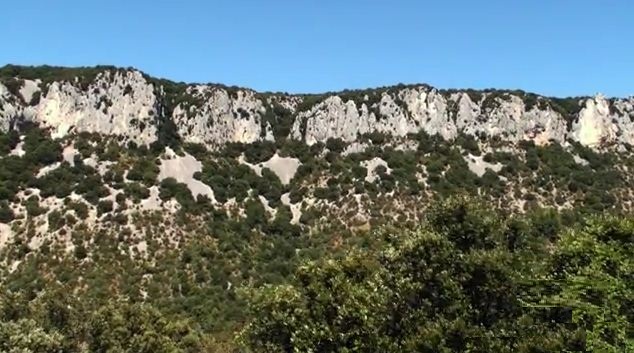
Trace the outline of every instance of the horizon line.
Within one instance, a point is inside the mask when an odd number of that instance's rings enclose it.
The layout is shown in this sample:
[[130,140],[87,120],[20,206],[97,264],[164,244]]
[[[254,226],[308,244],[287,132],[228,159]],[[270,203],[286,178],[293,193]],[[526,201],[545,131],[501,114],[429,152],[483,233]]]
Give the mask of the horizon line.
[[202,85],[247,90],[261,94],[265,94],[295,96],[314,96],[337,95],[344,93],[391,89],[396,88],[428,87],[443,93],[466,92],[472,91],[484,93],[496,92],[501,93],[532,95],[548,99],[585,99],[599,97],[604,97],[608,99],[623,99],[634,98],[634,94],[623,96],[607,96],[599,91],[592,94],[588,94],[561,96],[548,95],[525,90],[520,88],[497,88],[493,87],[481,88],[473,88],[455,87],[443,88],[427,83],[418,82],[416,83],[408,83],[400,82],[392,84],[364,87],[336,89],[318,92],[293,92],[281,90],[260,90],[241,85],[216,82],[198,82],[177,80],[159,75],[152,74],[145,70],[132,66],[122,66],[107,64],[81,65],[74,66],[43,64],[38,65],[6,63],[0,67],[0,79],[3,71],[11,68],[24,69],[30,69],[47,68],[61,70],[74,70],[103,69],[104,71],[110,69],[136,71],[152,79],[168,81],[172,83],[190,86]]

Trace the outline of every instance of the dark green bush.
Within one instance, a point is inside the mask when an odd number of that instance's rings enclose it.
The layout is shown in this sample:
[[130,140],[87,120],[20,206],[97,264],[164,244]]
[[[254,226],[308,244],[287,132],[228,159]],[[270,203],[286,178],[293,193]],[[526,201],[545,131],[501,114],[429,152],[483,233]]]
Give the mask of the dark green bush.
[[101,200],[103,201],[99,201],[97,205],[97,210],[99,215],[111,212],[113,211],[113,202],[110,200]]
[[0,222],[4,223],[8,223],[12,221],[15,217],[15,215],[13,211],[9,206],[8,202],[3,200],[4,201],[0,201]]

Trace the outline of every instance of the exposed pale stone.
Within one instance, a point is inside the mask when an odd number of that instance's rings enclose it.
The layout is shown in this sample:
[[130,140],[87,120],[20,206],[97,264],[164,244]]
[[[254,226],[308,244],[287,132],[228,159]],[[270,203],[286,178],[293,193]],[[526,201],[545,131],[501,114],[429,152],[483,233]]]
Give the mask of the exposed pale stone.
[[281,157],[276,153],[267,161],[257,164],[248,163],[244,158],[244,156],[240,156],[238,160],[241,163],[246,165],[252,169],[257,175],[262,176],[262,168],[267,168],[277,175],[283,185],[287,185],[291,181],[295,174],[301,163],[297,158]]
[[0,83],[0,131],[6,131],[9,129],[19,113],[23,109],[17,102],[17,97],[12,97],[6,86]]
[[73,145],[69,145],[64,148],[62,153],[63,157],[63,160],[68,163],[72,166],[74,166],[75,162],[74,158],[78,153],[78,152],[74,147]]
[[292,218],[290,222],[292,224],[298,224],[301,218],[302,213],[301,208],[301,201],[300,203],[292,204],[290,200],[290,193],[286,193],[281,196],[280,200],[283,205],[289,206],[290,210],[291,210]]
[[586,100],[585,106],[581,111],[578,119],[573,126],[571,134],[574,139],[583,145],[588,146],[596,146],[608,140],[613,140],[616,134],[616,126],[610,120],[610,113],[607,101],[602,96],[598,96],[593,99]]
[[367,174],[364,180],[371,183],[375,181],[378,176],[376,171],[377,167],[382,166],[386,168],[386,173],[389,174],[391,173],[391,169],[388,165],[386,161],[378,157],[372,159],[367,161],[362,161],[361,163],[367,170]]
[[0,249],[3,249],[6,244],[10,241],[12,240],[13,234],[12,229],[11,231],[11,226],[6,224],[0,223]]
[[24,150],[24,142],[22,141],[20,141],[16,146],[10,153],[10,155],[21,157],[26,153]]
[[251,143],[260,140],[264,137],[273,138],[267,131],[262,132],[261,115],[264,110],[262,102],[256,98],[253,92],[240,90],[233,96],[223,89],[215,87],[202,85],[188,88],[187,92],[204,103],[200,106],[177,106],[173,114],[173,118],[179,133],[185,141],[204,144],[210,147],[216,147],[231,142]]
[[282,183],[282,184],[287,185],[291,180],[294,176],[298,168],[301,164],[299,160],[295,158],[285,157],[280,157],[277,153],[267,161],[261,164],[262,167],[268,168],[276,174]]
[[37,178],[40,178],[44,176],[50,172],[60,167],[61,163],[59,162],[58,162],[53,163],[53,164],[45,166],[40,169],[36,175]]
[[[398,137],[422,131],[451,140],[461,133],[476,136],[498,137],[505,141],[514,142],[531,140],[540,145],[555,141],[562,143],[569,139],[594,148],[615,144],[622,149],[625,144],[634,144],[634,98],[609,100],[600,95],[585,100],[579,112],[565,117],[551,108],[548,97],[532,97],[539,103],[527,108],[523,96],[498,92],[479,92],[476,103],[466,91],[447,93],[423,85],[415,87],[393,88],[378,93],[370,99],[369,95],[355,100],[347,100],[336,94],[328,96],[306,111],[297,112],[289,137],[304,141],[310,145],[336,137],[350,143],[357,141],[360,135],[375,132]],[[37,80],[24,80],[17,97],[0,83],[0,130],[6,131],[19,119],[31,120],[50,128],[55,137],[83,131],[119,136],[123,139],[146,145],[158,140],[158,121],[171,119],[182,139],[187,142],[200,143],[212,148],[219,147],[229,142],[249,143],[262,140],[273,140],[273,127],[263,119],[269,106],[278,105],[294,112],[305,98],[283,94],[261,95],[247,89],[229,89],[211,85],[191,85],[177,98],[179,103],[172,111],[166,108],[166,104],[171,104],[160,87],[155,87],[142,73],[132,70],[109,70],[97,75],[95,81],[82,88],[78,80],[43,84]],[[43,93],[38,105],[30,106],[30,101],[38,91]]]
[[[0,128],[6,130],[14,119],[23,117],[51,128],[53,137],[62,137],[71,132],[92,132],[120,136],[140,144],[148,144],[156,140],[156,115],[159,109],[153,86],[137,71],[104,71],[84,90],[73,82],[53,82],[48,87],[47,94],[41,98],[36,106],[21,105],[16,99],[8,99],[9,94],[4,86],[0,87],[0,105],[4,106],[0,114]],[[33,94],[39,90],[36,82],[25,80],[20,93],[28,104]]]
[[20,90],[20,94],[24,100],[27,104],[30,103],[35,93],[40,91],[39,84],[39,82],[30,80],[24,80],[23,85]]
[[260,195],[258,195],[258,198],[265,210],[270,216],[271,219],[275,217],[277,213],[277,210],[271,207],[270,206],[268,201],[264,196]]
[[573,154],[573,158],[575,162],[576,163],[580,165],[585,166],[589,165],[589,163],[586,159],[582,158],[579,156],[575,154]]
[[53,137],[63,137],[70,131],[79,132],[83,131],[122,136],[141,144],[148,144],[156,140],[155,114],[158,108],[153,86],[147,82],[139,72],[131,71],[130,72],[113,74],[106,72],[98,77],[94,83],[85,91],[67,82],[61,83],[55,82],[50,85],[47,96],[42,98],[34,113],[33,119],[53,128]]
[[190,155],[185,153],[185,156],[178,156],[173,150],[168,147],[165,152],[167,159],[162,159],[160,166],[159,180],[163,180],[167,178],[173,178],[178,182],[186,184],[195,199],[199,195],[206,196],[215,203],[215,200],[213,191],[209,186],[194,178],[193,175],[197,172],[202,171],[202,163]]
[[470,170],[479,177],[481,177],[485,174],[487,169],[490,169],[495,172],[499,172],[503,166],[501,163],[489,163],[484,160],[483,156],[476,156],[469,154],[465,159],[467,163]]
[[[550,140],[565,141],[567,136],[566,121],[563,116],[549,108],[540,109],[536,106],[527,110],[520,96],[507,95],[504,99],[497,97],[490,98],[494,103],[492,107],[485,107],[482,102],[473,102],[466,93],[456,93],[449,96],[441,94],[434,89],[420,87],[415,89],[409,88],[393,93],[384,93],[379,102],[368,108],[364,102],[359,108],[353,101],[344,102],[337,96],[331,96],[308,111],[300,113],[293,127],[292,136],[297,139],[303,139],[308,144],[325,141],[330,138],[339,138],[348,142],[354,142],[360,135],[372,132],[378,132],[393,136],[403,136],[423,130],[432,136],[436,134],[450,140],[456,137],[459,131],[474,136],[498,136],[504,140],[514,142],[525,140],[533,140],[538,144],[548,143]],[[380,116],[376,116],[377,110]]]
[[141,201],[141,209],[151,211],[160,210],[162,209],[161,204],[161,200],[159,196],[159,188],[155,186],[149,187],[150,195],[148,198]]
[[[622,144],[634,144],[634,97],[627,99],[620,99],[610,102],[603,95],[597,95],[596,97],[586,100],[584,108],[579,112],[579,117],[572,126],[571,137],[583,145],[591,147],[595,147],[617,143],[622,147]],[[611,110],[611,104],[614,106]]]

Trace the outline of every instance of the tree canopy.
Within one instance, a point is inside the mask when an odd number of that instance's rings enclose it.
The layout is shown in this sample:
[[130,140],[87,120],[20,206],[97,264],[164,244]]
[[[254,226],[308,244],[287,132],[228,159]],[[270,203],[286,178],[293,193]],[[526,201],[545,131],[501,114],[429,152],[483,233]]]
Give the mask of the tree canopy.
[[340,259],[329,259],[305,264],[297,269],[292,283],[248,290],[252,320],[239,336],[243,345],[254,352],[625,352],[634,349],[634,317],[631,304],[634,298],[634,246],[634,221],[607,217],[592,218],[588,222],[567,231],[554,243],[534,231],[532,226],[514,219],[502,220],[491,213],[461,202],[449,201],[432,212],[426,224],[414,231],[384,230],[377,235],[384,241],[381,248],[354,252]]

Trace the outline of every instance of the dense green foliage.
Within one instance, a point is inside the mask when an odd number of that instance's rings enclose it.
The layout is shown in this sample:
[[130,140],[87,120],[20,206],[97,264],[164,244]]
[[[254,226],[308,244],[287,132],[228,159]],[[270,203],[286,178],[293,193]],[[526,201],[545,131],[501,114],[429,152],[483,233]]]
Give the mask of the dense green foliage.
[[530,224],[515,218],[504,220],[493,214],[460,202],[453,201],[432,211],[427,224],[417,231],[401,231],[388,228],[376,235],[385,243],[377,249],[353,252],[342,259],[315,262],[299,267],[291,284],[267,286],[249,292],[252,321],[241,334],[242,343],[256,352],[506,352],[628,352],[634,349],[634,317],[630,306],[634,297],[634,222],[612,218],[597,218],[566,232],[562,239],[547,245],[556,249],[551,253],[546,249],[547,242],[541,234],[534,232]]
[[56,352],[124,352],[135,353],[144,352],[149,353],[166,352],[202,352],[205,344],[201,336],[184,320],[167,319],[156,309],[146,304],[132,304],[120,301],[111,301],[86,316],[80,311],[83,304],[70,298],[59,296],[46,295],[27,303],[21,296],[5,296],[0,304],[0,351],[5,352],[51,353]]
[[39,79],[46,83],[57,81],[73,81],[77,78],[85,78],[85,82],[92,82],[97,75],[105,71],[126,70],[124,69],[118,69],[112,66],[79,67],[75,68],[48,66],[49,65],[37,66],[29,66],[7,65],[0,68],[0,79],[6,79],[15,78],[35,80]]
[[[90,250],[99,255],[88,261],[77,251],[90,237],[89,230],[72,235],[76,245],[75,258],[62,255],[53,261],[50,253],[28,255],[17,271],[6,276],[0,300],[0,338],[27,352],[87,351],[162,352],[234,351],[233,334],[241,330],[238,339],[243,351],[264,352],[410,352],[626,352],[634,347],[634,314],[631,309],[634,298],[634,221],[626,218],[594,217],[565,228],[557,212],[545,210],[523,216],[511,216],[493,211],[469,200],[453,199],[433,207],[424,221],[413,229],[390,226],[372,233],[351,235],[339,248],[328,246],[331,236],[321,237],[300,235],[291,238],[264,229],[269,235],[263,237],[235,223],[233,229],[194,239],[173,251],[158,251],[157,245],[150,245],[156,256],[151,262],[121,251],[121,242],[104,233],[93,236],[99,242]],[[72,299],[64,293],[74,292]]]

